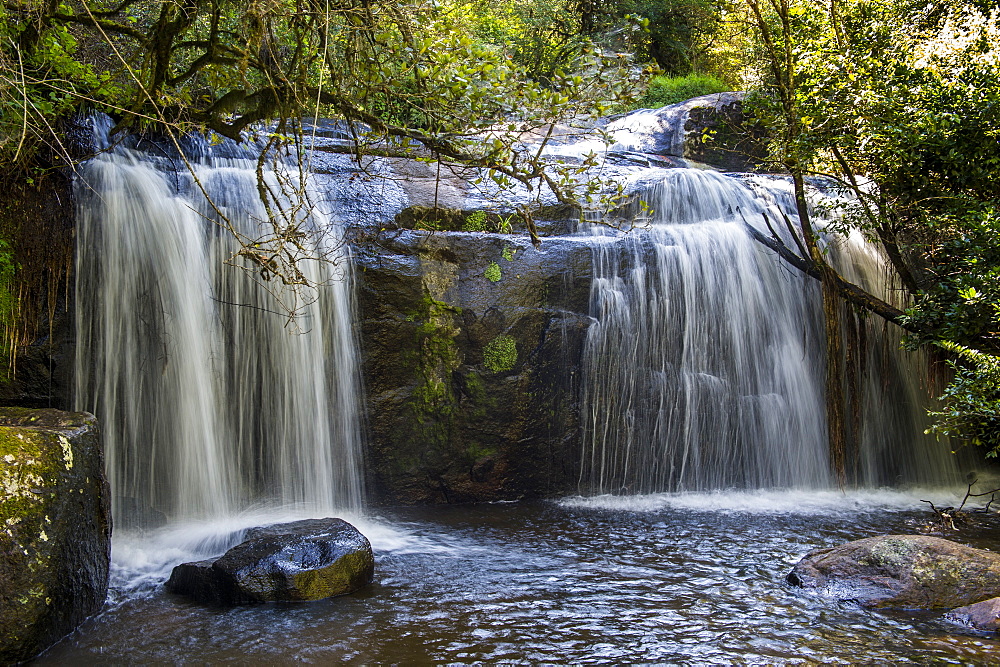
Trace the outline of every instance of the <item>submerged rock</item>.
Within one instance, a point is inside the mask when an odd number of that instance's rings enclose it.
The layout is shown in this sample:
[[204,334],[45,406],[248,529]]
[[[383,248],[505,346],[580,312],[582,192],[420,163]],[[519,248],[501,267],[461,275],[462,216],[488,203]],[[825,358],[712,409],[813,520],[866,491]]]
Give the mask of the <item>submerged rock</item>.
[[166,585],[169,590],[203,602],[228,605],[276,601],[316,600],[351,593],[371,583],[374,570],[374,559],[369,541],[355,527],[340,519],[327,518],[306,520],[252,529],[247,532],[246,540],[217,559],[181,564],[174,569]]
[[793,569],[786,579],[793,585],[815,590],[834,599],[854,601],[866,607],[924,609],[945,608],[971,604],[993,594],[1000,593],[1000,554],[965,546],[940,538],[912,535],[891,535],[863,539],[833,548],[817,550],[806,555]]
[[993,631],[1000,631],[1000,597],[994,597],[974,604],[954,609],[944,616],[949,620],[982,630]]
[[111,521],[108,485],[104,475],[103,453],[96,420],[91,414],[3,407],[0,411],[0,592],[0,665],[30,659],[101,608],[106,598],[110,558]]

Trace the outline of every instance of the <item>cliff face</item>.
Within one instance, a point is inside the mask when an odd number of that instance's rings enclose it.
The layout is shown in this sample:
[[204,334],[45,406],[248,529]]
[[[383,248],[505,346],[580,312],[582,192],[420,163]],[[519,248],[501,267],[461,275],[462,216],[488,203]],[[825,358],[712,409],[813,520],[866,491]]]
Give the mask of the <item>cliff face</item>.
[[359,248],[356,259],[364,377],[370,425],[367,468],[373,501],[392,504],[483,501],[548,496],[573,491],[578,472],[578,407],[581,351],[590,319],[586,316],[590,284],[590,249],[582,243],[561,239],[548,239],[536,250],[520,235],[402,231],[380,243]]
[[[317,138],[311,162],[334,209],[355,235],[354,256],[368,427],[366,469],[371,500],[383,504],[488,501],[576,493],[579,474],[581,356],[588,329],[593,262],[591,245],[564,235],[572,231],[577,213],[547,203],[536,223],[544,240],[534,248],[526,235],[447,231],[478,228],[471,224],[476,211],[485,211],[487,231],[530,195],[517,190],[491,202],[473,171],[438,170],[423,162],[398,157],[369,159],[363,176],[338,143]],[[605,168],[635,185],[645,178],[663,178],[662,166],[686,166],[688,159],[741,171],[759,167],[765,154],[760,135],[742,113],[740,92],[702,97],[658,110],[640,110],[599,124],[613,137]],[[571,149],[572,138],[553,142]]]

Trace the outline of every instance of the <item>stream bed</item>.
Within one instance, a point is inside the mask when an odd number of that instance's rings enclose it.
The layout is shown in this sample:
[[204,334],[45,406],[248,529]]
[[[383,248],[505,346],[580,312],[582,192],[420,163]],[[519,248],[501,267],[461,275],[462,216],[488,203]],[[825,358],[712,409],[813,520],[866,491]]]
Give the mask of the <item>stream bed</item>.
[[[36,664],[264,663],[594,663],[639,662],[718,664],[747,663],[989,663],[1000,654],[1000,639],[952,626],[935,613],[874,612],[821,599],[788,586],[783,578],[807,551],[882,533],[911,533],[931,516],[919,499],[954,503],[954,494],[928,491],[812,492],[802,491],[575,498],[558,501],[372,510],[367,516],[348,518],[371,539],[376,555],[376,582],[361,593],[317,602],[261,605],[228,609],[206,607],[165,592],[161,584],[174,564],[223,551],[241,535],[215,526],[181,527],[151,535],[116,536],[111,595],[104,611],[40,657]],[[948,536],[986,549],[1000,545],[1000,529],[980,529],[973,538]]]

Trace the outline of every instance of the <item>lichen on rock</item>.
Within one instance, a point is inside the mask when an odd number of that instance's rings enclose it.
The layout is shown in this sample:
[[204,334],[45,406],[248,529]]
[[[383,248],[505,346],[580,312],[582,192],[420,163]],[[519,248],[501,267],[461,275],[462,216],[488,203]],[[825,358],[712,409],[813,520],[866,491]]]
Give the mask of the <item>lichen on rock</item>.
[[920,535],[890,535],[862,539],[829,549],[816,550],[806,555],[793,569],[787,578],[790,583],[834,599],[854,601],[865,607],[880,608],[937,609],[968,605],[1000,591],[1000,554],[970,547],[939,538]]
[[90,414],[3,407],[0,411],[0,522],[0,664],[29,659],[101,607],[107,593],[111,525],[108,488],[104,476],[102,451],[95,418]]

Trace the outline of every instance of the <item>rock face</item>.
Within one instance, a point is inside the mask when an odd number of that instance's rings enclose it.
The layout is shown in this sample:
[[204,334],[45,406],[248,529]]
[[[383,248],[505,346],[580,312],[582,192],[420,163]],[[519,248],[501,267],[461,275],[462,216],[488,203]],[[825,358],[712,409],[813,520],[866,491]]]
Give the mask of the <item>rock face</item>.
[[768,155],[764,130],[743,112],[744,92],[728,92],[703,96],[655,110],[637,110],[609,122],[606,128],[614,137],[613,149],[663,156],[671,156],[704,163],[729,171],[756,171],[762,166]]
[[72,175],[53,171],[33,184],[8,184],[0,193],[0,226],[18,264],[18,279],[7,287],[19,294],[20,314],[15,338],[29,342],[18,346],[14,376],[0,381],[0,405],[36,408],[66,408],[71,402],[75,336],[73,313],[72,267],[74,252],[74,202],[71,183]]
[[525,237],[499,234],[426,232],[401,230],[374,244],[359,247],[356,257],[364,377],[369,409],[369,488],[375,502],[386,504],[449,503],[549,496],[573,491],[578,473],[578,411],[581,351],[590,319],[587,314],[591,276],[591,249],[581,241],[546,238],[536,250]]
[[835,599],[855,601],[863,606],[875,608],[891,607],[917,609],[949,608],[973,603],[1000,591],[1000,554],[965,546],[940,538],[912,535],[890,535],[863,539],[833,548],[813,551],[800,561],[788,576],[789,583],[820,592]]
[[107,593],[111,531],[110,494],[104,474],[103,456],[96,419],[90,414],[3,407],[0,411],[0,606],[0,664],[30,659],[102,607]]
[[278,601],[316,600],[350,593],[367,585],[373,578],[374,560],[369,541],[351,525],[341,519],[328,518],[306,520],[253,529],[247,532],[246,540],[217,559],[183,564],[176,567],[166,585],[169,590],[203,602],[228,605]]
[[946,615],[947,619],[982,630],[993,631],[1000,631],[1000,597],[996,597],[970,605],[954,609]]

